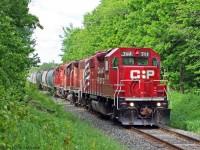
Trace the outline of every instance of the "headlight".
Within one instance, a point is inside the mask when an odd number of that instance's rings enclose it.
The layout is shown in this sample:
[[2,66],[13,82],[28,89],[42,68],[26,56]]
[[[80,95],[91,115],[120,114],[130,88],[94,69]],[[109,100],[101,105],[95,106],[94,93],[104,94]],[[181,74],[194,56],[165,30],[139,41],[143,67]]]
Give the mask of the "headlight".
[[146,71],[144,70],[143,69],[142,74],[146,74]]
[[132,102],[131,102],[128,104],[132,107],[134,107],[134,103]]
[[160,107],[161,105],[161,103],[159,102],[157,102],[157,106]]
[[146,75],[142,75],[142,78],[145,79],[146,77]]

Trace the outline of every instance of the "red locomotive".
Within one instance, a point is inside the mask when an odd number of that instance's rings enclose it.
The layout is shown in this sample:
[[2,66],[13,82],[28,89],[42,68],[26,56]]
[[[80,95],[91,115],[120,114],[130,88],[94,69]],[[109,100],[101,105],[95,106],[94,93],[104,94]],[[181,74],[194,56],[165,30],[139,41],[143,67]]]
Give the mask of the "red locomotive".
[[118,120],[124,125],[155,125],[166,124],[170,116],[170,110],[168,107],[166,80],[161,80],[160,73],[160,56],[150,48],[114,48],[107,51],[98,51],[92,56],[85,59],[66,63],[55,69],[54,70],[54,78],[53,76],[54,84],[53,86],[58,96],[65,97],[75,104],[85,106],[102,114]]

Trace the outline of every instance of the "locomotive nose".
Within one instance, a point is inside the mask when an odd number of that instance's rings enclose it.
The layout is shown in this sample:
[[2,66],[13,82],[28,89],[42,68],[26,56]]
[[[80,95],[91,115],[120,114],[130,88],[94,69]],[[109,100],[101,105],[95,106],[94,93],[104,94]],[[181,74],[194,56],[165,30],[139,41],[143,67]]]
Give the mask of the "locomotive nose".
[[148,66],[125,66],[121,71],[122,79],[125,86],[125,97],[150,97],[152,94],[154,89],[153,88],[154,84],[158,84],[157,83],[153,83],[153,79],[154,80],[158,78],[158,76],[156,72],[156,67]]

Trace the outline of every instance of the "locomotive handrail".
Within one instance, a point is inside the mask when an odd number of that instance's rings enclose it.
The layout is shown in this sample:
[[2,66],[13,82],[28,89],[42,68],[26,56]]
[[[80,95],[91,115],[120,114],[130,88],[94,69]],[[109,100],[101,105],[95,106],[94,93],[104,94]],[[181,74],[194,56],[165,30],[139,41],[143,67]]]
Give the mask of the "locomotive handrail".
[[140,97],[139,93],[135,90],[133,88],[135,86],[136,82],[131,81],[133,82],[130,83],[129,94],[132,95],[133,95],[132,90],[133,89],[133,91],[136,95],[136,96]]
[[167,99],[168,101],[170,105],[171,109],[172,107],[172,96],[170,90],[166,90],[165,88],[165,92],[167,93],[167,98],[168,98],[168,94],[169,95],[170,99]]
[[[81,96],[83,92],[83,80],[80,80],[80,88]],[[82,99],[82,95],[81,97]]]
[[71,91],[72,81],[72,72],[75,70],[71,70],[70,75],[70,89]]
[[121,87],[125,85],[121,83],[123,82],[132,81],[140,82],[140,80],[120,80],[120,84],[116,86],[120,86],[120,90],[118,92],[118,96],[121,91]]
[[156,81],[163,81],[168,82],[168,80],[151,80],[148,82],[144,82],[147,83],[148,83]]
[[[121,83],[116,82],[119,83],[114,85],[118,87],[117,88],[115,91],[114,98],[116,98],[117,96],[117,105],[118,103],[118,99],[119,95],[118,97],[119,93],[122,91],[122,85],[124,85],[123,81],[124,82],[128,82],[132,81],[139,82],[139,90],[140,88],[140,80],[132,80],[128,79],[130,80],[122,80],[118,81]],[[146,83],[161,82],[168,82],[168,80],[152,80],[148,82],[144,82]],[[164,91],[168,96],[168,93],[164,87]],[[164,83],[163,85],[165,85]],[[171,98],[171,95],[170,96]],[[115,104],[115,101],[114,102]],[[118,106],[117,107],[118,109]]]
[[[148,83],[161,82],[166,82],[167,84],[168,80],[151,80],[147,82],[143,82],[145,83],[149,84]],[[164,87],[164,91],[166,94],[168,98],[168,93]],[[160,85],[164,86],[162,85],[168,85],[166,84],[160,84]],[[152,90],[152,89],[151,88],[151,90]],[[152,92],[151,91],[151,93],[152,93]]]
[[[117,84],[119,84],[119,69],[120,68],[116,67],[117,71]],[[116,105],[115,100],[115,96],[118,90],[118,86],[119,87],[118,85],[116,91],[115,89],[114,98],[114,107]],[[117,110],[118,108],[118,95],[117,97]]]
[[169,100],[172,100],[172,96],[170,90],[167,90],[169,94],[171,99]]
[[[117,110],[119,106],[118,107],[119,102],[118,101],[119,101],[118,97],[120,96],[118,96],[121,91],[121,86],[122,88],[121,84],[122,86],[122,81],[126,82],[127,81],[135,81],[140,82],[140,80],[119,80],[119,69],[120,68],[116,67],[117,71],[117,89],[115,90],[114,97],[114,107],[116,105],[115,100],[115,94],[117,98],[117,99]],[[140,86],[140,84],[138,85]],[[140,88],[141,87],[139,87],[139,88]]]
[[[117,84],[117,90],[116,88],[117,94],[117,110],[118,108],[118,97],[119,93],[122,91],[121,87],[122,89],[122,84],[123,86],[125,85],[121,83],[123,82],[132,81],[136,81],[140,83],[140,80],[120,80],[120,83]],[[120,87],[119,91],[118,88],[118,87]],[[114,100],[114,102],[115,102],[115,101]]]

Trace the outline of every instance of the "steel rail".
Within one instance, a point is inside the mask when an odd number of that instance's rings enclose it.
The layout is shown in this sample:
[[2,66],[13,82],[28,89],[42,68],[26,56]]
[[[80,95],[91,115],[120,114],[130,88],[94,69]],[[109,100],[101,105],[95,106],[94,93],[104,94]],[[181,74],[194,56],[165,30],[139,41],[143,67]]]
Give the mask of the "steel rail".
[[161,138],[158,138],[152,135],[142,131],[136,128],[132,127],[130,130],[133,132],[135,132],[141,135],[154,141],[155,142],[156,142],[162,145],[163,146],[164,146],[170,149],[171,150],[183,150],[183,149],[172,144],[160,139]]
[[186,140],[196,144],[200,145],[200,140],[187,136],[177,132],[171,130],[163,127],[159,127],[159,131],[160,130],[164,132],[172,134],[178,137]]

